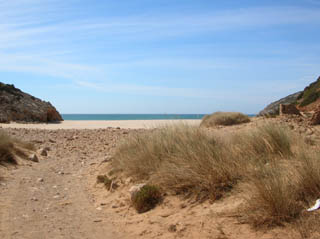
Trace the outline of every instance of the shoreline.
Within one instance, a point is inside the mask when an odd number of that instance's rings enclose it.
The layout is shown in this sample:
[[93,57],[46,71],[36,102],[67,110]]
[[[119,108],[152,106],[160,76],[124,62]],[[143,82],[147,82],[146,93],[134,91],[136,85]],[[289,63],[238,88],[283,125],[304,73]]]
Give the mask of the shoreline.
[[37,129],[45,129],[49,130],[68,129],[105,129],[110,127],[112,128],[116,128],[118,127],[126,129],[149,129],[162,127],[168,125],[177,124],[181,123],[190,125],[199,126],[201,121],[201,119],[198,120],[192,119],[191,120],[185,119],[182,120],[178,119],[176,120],[66,120],[59,123],[18,123],[12,122],[8,124],[1,123],[0,128],[14,128]]

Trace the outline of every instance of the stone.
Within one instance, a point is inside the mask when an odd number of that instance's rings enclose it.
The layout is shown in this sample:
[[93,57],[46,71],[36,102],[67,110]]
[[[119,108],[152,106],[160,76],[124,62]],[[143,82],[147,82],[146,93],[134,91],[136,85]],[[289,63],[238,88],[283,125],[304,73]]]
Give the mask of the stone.
[[39,162],[39,160],[36,154],[32,154],[29,158],[29,160],[33,161],[34,162]]
[[171,224],[168,229],[169,232],[176,232],[177,230],[177,228],[175,224]]
[[38,178],[37,181],[40,182],[44,182],[44,179],[42,178]]
[[39,150],[40,155],[43,156],[47,156],[48,154],[46,149],[44,148],[43,148]]

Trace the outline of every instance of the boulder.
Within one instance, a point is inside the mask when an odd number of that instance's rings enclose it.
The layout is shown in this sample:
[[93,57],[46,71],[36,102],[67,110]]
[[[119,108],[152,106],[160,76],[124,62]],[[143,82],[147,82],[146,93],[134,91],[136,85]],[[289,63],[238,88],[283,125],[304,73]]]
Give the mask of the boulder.
[[0,123],[7,123],[11,121],[22,122],[46,122],[44,123],[53,122],[58,122],[63,120],[61,116],[54,106],[52,106],[50,102],[46,102],[39,99],[35,97],[23,92],[12,85],[5,84],[0,82]]

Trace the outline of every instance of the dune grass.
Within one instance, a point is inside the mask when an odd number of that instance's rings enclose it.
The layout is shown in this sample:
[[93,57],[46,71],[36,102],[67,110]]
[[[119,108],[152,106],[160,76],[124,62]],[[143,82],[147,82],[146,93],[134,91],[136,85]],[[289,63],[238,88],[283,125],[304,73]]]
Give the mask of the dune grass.
[[246,197],[244,209],[240,211],[241,219],[257,228],[278,226],[287,224],[296,225],[301,225],[301,219],[308,221],[312,214],[305,215],[304,211],[320,196],[320,154],[304,142],[303,138],[296,135],[283,125],[273,124],[265,124],[252,129],[235,133],[219,135],[200,128],[183,125],[171,126],[138,134],[133,134],[120,145],[115,154],[113,164],[114,168],[121,171],[139,181],[146,181],[158,186],[163,190],[189,196],[193,196],[199,200],[208,199],[215,200],[225,196],[240,181],[247,185],[249,189]]
[[4,133],[5,132],[0,131],[0,163],[1,165],[12,164],[17,164],[16,157],[16,156],[20,156],[22,158],[27,158],[27,156],[25,152],[25,150],[35,150],[34,145],[30,143],[26,142],[16,139],[13,138]]
[[210,115],[206,115],[202,120],[201,125],[203,127],[212,127],[220,125],[225,126],[227,126],[241,124],[250,122],[250,118],[248,116],[243,114],[239,112],[216,112]]

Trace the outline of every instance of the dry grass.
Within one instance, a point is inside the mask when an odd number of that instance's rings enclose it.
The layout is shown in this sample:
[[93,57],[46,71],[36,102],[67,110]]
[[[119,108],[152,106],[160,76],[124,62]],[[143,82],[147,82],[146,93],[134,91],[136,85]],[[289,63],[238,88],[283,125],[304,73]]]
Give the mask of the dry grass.
[[17,164],[16,160],[13,153],[14,149],[14,145],[10,137],[7,135],[1,132],[0,133],[0,164],[7,164],[5,163],[13,164]]
[[238,112],[216,112],[210,115],[207,115],[203,118],[200,126],[207,127],[213,127],[219,125],[221,125],[226,126],[239,124],[246,123],[250,122],[250,118],[248,116]]
[[16,157],[17,156],[21,157],[22,158],[26,158],[27,156],[25,152],[25,150],[34,150],[34,145],[30,143],[24,142],[20,140],[14,139],[9,136],[3,132],[0,132],[0,164],[4,165],[7,164],[17,164]]
[[170,126],[153,131],[140,134],[131,135],[118,149],[115,155],[113,164],[117,169],[121,169],[129,175],[141,180],[149,180],[166,189],[172,190],[177,193],[194,194],[203,198],[209,197],[213,199],[222,197],[222,192],[230,190],[239,177],[236,170],[238,162],[236,158],[229,156],[229,150],[219,144],[221,144],[215,137],[198,128],[184,125],[179,126]]
[[320,154],[314,152],[313,148],[287,128],[276,124],[266,124],[259,127],[229,135],[225,134],[219,137],[211,132],[199,128],[182,125],[169,127],[130,136],[118,149],[114,157],[113,165],[117,170],[121,170],[126,174],[139,180],[148,181],[159,186],[166,191],[173,191],[180,194],[197,196],[199,200],[204,199],[217,199],[223,197],[226,191],[230,191],[240,180],[248,185],[247,200],[245,209],[241,211],[241,219],[257,228],[291,224],[303,234],[307,234],[309,230],[302,230],[302,219],[308,221],[311,214],[305,215],[304,210],[314,203],[320,194]]

